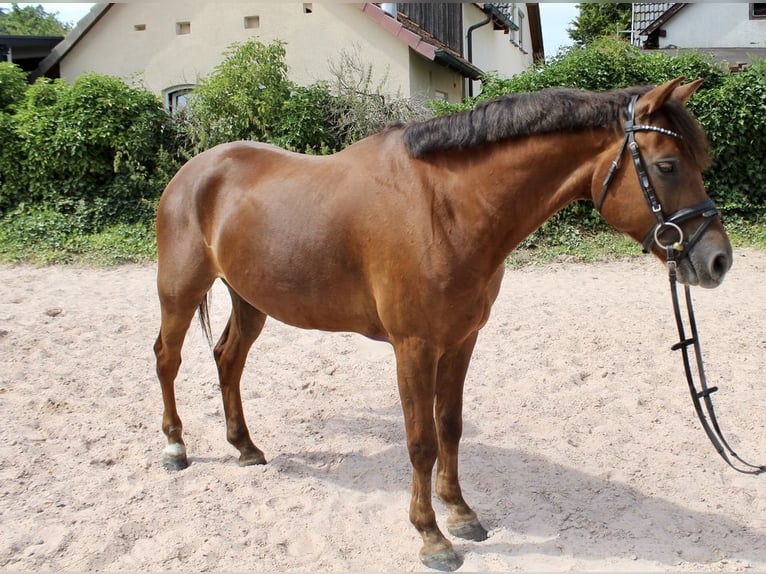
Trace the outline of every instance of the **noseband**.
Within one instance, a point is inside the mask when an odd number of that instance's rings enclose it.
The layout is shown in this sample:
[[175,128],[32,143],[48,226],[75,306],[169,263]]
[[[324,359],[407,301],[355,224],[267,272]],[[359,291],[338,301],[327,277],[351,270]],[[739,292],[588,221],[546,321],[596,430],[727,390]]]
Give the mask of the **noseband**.
[[[672,346],[671,350],[681,350],[685,374],[696,413],[707,436],[721,457],[735,470],[745,474],[758,475],[766,472],[766,466],[751,465],[740,458],[730,446],[723,435],[716,417],[711,396],[719,387],[709,387],[707,383],[689,286],[684,284],[687,314],[691,336],[687,338],[678,298],[676,271],[678,261],[686,255],[702,236],[718,213],[713,201],[709,199],[679,210],[667,217],[663,215],[662,208],[650,180],[634,134],[639,131],[652,131],[680,139],[680,135],[670,130],[650,125],[635,124],[635,109],[638,95],[633,95],[628,105],[624,139],[603,183],[601,193],[596,207],[600,214],[610,184],[620,165],[626,146],[630,151],[641,189],[656,222],[643,241],[644,252],[648,252],[654,242],[666,252],[674,313],[680,341]],[[690,238],[686,242],[680,224],[700,216],[704,220]],[[694,349],[696,368],[701,390],[697,390],[689,352],[690,347]],[[678,237],[675,241],[665,243],[661,242],[661,234],[672,229]],[[745,467],[737,466],[734,461]]]
[[[624,125],[625,135],[616,157],[612,163],[602,185],[601,194],[595,206],[600,213],[613,178],[620,166],[626,146],[630,151],[640,187],[650,210],[657,222],[646,236],[642,244],[644,252],[648,252],[654,242],[665,250],[668,262],[678,260],[685,256],[700,239],[718,213],[713,201],[709,199],[682,209],[665,218],[662,207],[657,197],[635,138],[635,133],[641,131],[652,131],[676,138],[682,139],[678,133],[660,127],[635,123],[635,108],[639,95],[632,95],[627,110],[627,118]],[[703,217],[703,222],[691,237],[686,242],[680,224],[698,217]],[[661,234],[672,229],[677,236],[677,240],[665,243],[661,242]]]

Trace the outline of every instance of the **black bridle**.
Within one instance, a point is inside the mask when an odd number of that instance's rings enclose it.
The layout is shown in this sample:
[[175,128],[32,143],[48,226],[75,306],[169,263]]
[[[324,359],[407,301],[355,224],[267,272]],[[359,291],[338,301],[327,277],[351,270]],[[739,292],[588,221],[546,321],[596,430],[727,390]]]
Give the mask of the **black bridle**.
[[[718,212],[712,200],[708,199],[680,210],[667,217],[663,214],[661,205],[652,184],[635,138],[635,133],[641,131],[650,131],[681,139],[680,135],[670,130],[656,126],[635,124],[635,109],[638,95],[633,95],[628,105],[627,116],[624,126],[625,135],[616,157],[612,163],[602,185],[601,194],[595,206],[600,214],[611,182],[619,167],[626,147],[630,150],[631,155],[642,192],[655,219],[656,223],[647,234],[642,244],[644,251],[648,252],[654,242],[665,250],[669,261],[677,261],[687,254],[702,236],[714,219]],[[701,216],[704,221],[686,242],[679,224]],[[665,231],[674,231],[679,238],[675,241],[664,243],[659,240]]]
[[[635,123],[635,109],[638,95],[633,95],[627,107],[627,118],[624,125],[625,135],[617,155],[605,177],[596,207],[600,214],[610,184],[619,167],[626,148],[630,151],[641,189],[656,222],[643,241],[643,249],[647,253],[655,242],[666,254],[674,313],[680,341],[672,346],[671,350],[681,350],[687,381],[695,410],[705,432],[721,457],[736,471],[746,474],[756,475],[766,472],[766,466],[758,466],[747,463],[736,454],[725,439],[718,423],[711,396],[719,387],[708,387],[705,373],[689,285],[684,285],[687,313],[691,337],[686,337],[677,290],[677,264],[701,238],[719,212],[710,198],[680,210],[666,217],[663,213],[635,138],[635,133],[639,131],[652,131],[680,139],[680,134],[664,128]],[[702,218],[702,222],[689,239],[685,240],[680,224],[695,218]],[[697,389],[692,368],[689,347],[694,349],[695,361],[701,390]],[[661,238],[664,233],[672,230],[677,236],[677,241],[662,242]],[[747,468],[735,466],[734,460]]]

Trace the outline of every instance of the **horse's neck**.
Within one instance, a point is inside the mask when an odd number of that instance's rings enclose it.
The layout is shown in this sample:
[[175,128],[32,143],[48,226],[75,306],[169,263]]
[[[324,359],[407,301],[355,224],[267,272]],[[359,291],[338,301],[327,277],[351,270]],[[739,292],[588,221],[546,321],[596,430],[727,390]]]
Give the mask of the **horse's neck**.
[[610,145],[610,135],[599,131],[586,134],[546,135],[498,143],[487,147],[486,153],[477,153],[457,168],[463,171],[460,183],[449,189],[450,200],[462,204],[455,210],[462,214],[466,242],[498,264],[504,260],[508,253],[558,211],[575,200],[590,198],[591,187],[598,158]]

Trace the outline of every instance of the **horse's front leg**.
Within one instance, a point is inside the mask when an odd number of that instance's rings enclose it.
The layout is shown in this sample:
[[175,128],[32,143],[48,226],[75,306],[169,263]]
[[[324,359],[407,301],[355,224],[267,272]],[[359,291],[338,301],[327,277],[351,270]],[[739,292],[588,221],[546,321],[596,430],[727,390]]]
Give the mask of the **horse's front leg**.
[[453,536],[481,542],[487,538],[487,531],[480,523],[475,513],[464,500],[458,478],[458,456],[459,444],[462,434],[462,402],[464,382],[478,332],[458,347],[445,353],[438,364],[436,390],[436,422],[439,445],[436,490],[439,497],[449,510],[447,529]]
[[412,338],[394,343],[397,362],[397,371],[399,390],[406,428],[408,452],[413,469],[412,494],[410,508],[410,520],[421,535],[424,543],[420,551],[420,560],[428,567],[439,570],[452,571],[460,567],[462,561],[453,550],[452,545],[438,528],[431,500],[431,477],[438,451],[436,427],[433,414],[438,356],[437,350],[426,341]]

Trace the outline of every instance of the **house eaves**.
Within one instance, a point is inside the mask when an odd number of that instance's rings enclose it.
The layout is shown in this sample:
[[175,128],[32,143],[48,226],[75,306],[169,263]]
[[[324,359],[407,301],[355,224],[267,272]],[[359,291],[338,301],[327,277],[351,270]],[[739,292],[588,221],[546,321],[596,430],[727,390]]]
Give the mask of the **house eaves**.
[[46,58],[42,60],[37,69],[32,74],[33,78],[48,75],[52,70],[56,69],[61,60],[82,38],[92,27],[113,5],[113,3],[100,3],[93,6],[89,12],[79,21],[73,30],[69,32],[59,44],[57,44]]
[[38,36],[12,35],[0,34],[0,62],[9,61],[15,64],[30,75],[34,71],[39,64],[63,38],[62,36]]
[[544,51],[542,31],[539,7],[539,4],[535,3],[527,3],[528,22],[530,30],[530,32],[533,60],[536,62],[544,61]]
[[[535,62],[544,61],[544,50],[539,7],[539,3],[527,3],[526,7],[531,40],[532,55]],[[494,3],[475,3],[475,5],[487,14],[491,19],[496,29],[504,29],[507,31],[518,31],[519,27],[512,19],[507,12]],[[508,4],[500,4],[503,5],[508,6]]]
[[458,72],[468,79],[475,80],[479,80],[484,74],[484,72],[463,58],[455,56],[451,50],[441,49],[436,49],[435,54],[434,61]]
[[451,69],[472,80],[478,80],[484,75],[483,71],[441,42],[429,34],[416,23],[403,16],[400,21],[388,15],[377,5],[370,3],[365,3],[361,8],[364,14],[376,22],[388,32],[399,40],[406,44],[414,51],[427,59],[438,63]]
[[642,36],[647,36],[658,30],[666,23],[685,7],[688,3],[675,3],[652,22],[643,30],[638,33]]
[[489,16],[492,18],[494,25],[501,29],[512,31],[518,31],[519,27],[507,14],[492,3],[477,3],[476,5]]

